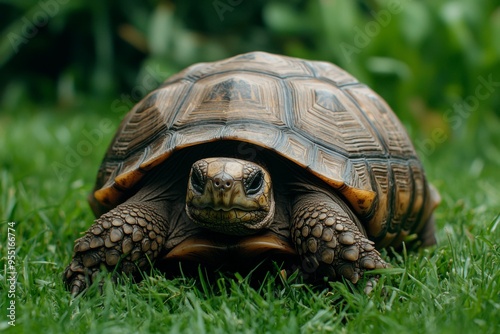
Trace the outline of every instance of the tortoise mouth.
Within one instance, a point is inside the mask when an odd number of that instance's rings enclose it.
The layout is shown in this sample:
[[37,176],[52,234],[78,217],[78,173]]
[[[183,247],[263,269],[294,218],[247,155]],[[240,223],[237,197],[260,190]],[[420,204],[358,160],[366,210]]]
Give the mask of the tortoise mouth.
[[163,257],[163,260],[190,261],[206,265],[238,267],[238,264],[247,264],[268,257],[275,257],[279,258],[288,257],[296,257],[297,254],[293,246],[289,242],[282,239],[272,232],[268,232],[262,234],[243,237],[233,237],[225,235],[215,234],[206,234],[193,236],[185,240],[176,246]]
[[229,219],[241,221],[245,221],[245,217],[252,215],[267,215],[268,212],[262,210],[258,210],[239,208],[234,207],[230,208],[216,208],[209,206],[201,207],[194,205],[190,205],[189,210],[191,214],[197,216],[202,217],[206,219],[210,219],[214,221],[226,221]]
[[232,235],[242,236],[256,233],[257,231],[265,228],[271,223],[274,216],[274,205],[272,205],[269,211],[263,210],[246,210],[238,208],[227,209],[219,209],[217,210],[210,207],[205,207],[201,208],[194,205],[186,204],[186,211],[191,220],[197,225],[216,232]]

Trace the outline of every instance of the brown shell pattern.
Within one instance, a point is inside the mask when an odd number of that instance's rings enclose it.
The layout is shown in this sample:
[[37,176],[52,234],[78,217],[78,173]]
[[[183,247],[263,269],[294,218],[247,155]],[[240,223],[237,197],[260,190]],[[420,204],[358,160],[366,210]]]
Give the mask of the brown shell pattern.
[[171,77],[159,88],[148,95],[127,114],[109,148],[98,175],[94,198],[104,206],[112,208],[126,199],[128,190],[149,170],[168,159],[174,150],[217,140],[237,140],[251,143],[273,150],[299,165],[304,167],[342,193],[361,218],[367,218],[366,226],[368,234],[376,237],[402,229],[410,228],[431,212],[436,203],[425,179],[423,170],[405,130],[393,112],[382,98],[339,67],[326,62],[311,61],[259,52],[252,52],[217,62],[196,64]]

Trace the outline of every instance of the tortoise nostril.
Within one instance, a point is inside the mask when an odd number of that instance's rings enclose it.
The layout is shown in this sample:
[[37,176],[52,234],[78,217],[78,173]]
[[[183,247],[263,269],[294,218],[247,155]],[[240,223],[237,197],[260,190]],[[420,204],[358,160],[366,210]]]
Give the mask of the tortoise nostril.
[[233,186],[234,183],[232,179],[229,175],[221,175],[223,176],[218,176],[213,179],[213,184],[215,188],[219,190],[224,191],[230,190]]

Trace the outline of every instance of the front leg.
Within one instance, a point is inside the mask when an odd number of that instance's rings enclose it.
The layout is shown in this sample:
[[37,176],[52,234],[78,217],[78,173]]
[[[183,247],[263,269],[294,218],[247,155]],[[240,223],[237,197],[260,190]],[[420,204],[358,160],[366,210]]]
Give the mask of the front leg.
[[382,260],[372,241],[368,240],[358,219],[340,197],[317,192],[301,194],[295,200],[293,206],[293,219],[291,232],[297,250],[301,257],[303,270],[319,279],[326,277],[330,280],[338,279],[344,277],[353,283],[357,282],[364,272],[371,269],[387,267],[386,261]]
[[165,210],[159,205],[151,203],[125,203],[106,213],[96,220],[83,237],[76,240],[74,247],[74,254],[71,262],[67,267],[64,273],[64,280],[70,292],[75,295],[82,291],[95,280],[96,276],[102,267],[132,275],[136,274],[141,270],[147,269],[156,258],[162,249],[166,239],[166,226]]

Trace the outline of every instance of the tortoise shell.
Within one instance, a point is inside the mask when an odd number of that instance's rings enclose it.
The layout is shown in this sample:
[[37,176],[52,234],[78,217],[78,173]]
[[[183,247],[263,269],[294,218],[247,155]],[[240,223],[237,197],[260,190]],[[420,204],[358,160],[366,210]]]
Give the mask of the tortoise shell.
[[438,202],[438,197],[426,181],[423,169],[409,138],[402,125],[385,101],[372,90],[338,67],[327,62],[311,61],[259,52],[252,52],[216,62],[195,64],[170,78],[136,105],[124,118],[105,156],[99,171],[95,188],[89,199],[95,213],[100,214],[118,205],[131,196],[131,189],[153,168],[166,161],[176,151],[192,146],[215,141],[232,140],[247,142],[273,151],[307,170],[341,193],[364,224],[368,235],[375,239],[384,239],[382,243],[388,244],[393,236],[403,237],[411,231],[419,230],[418,224],[423,225]]

